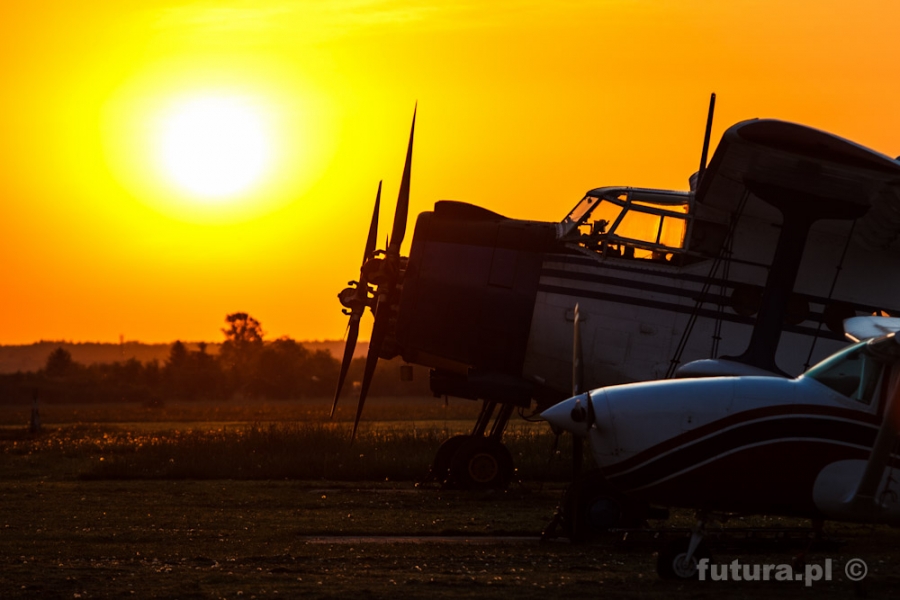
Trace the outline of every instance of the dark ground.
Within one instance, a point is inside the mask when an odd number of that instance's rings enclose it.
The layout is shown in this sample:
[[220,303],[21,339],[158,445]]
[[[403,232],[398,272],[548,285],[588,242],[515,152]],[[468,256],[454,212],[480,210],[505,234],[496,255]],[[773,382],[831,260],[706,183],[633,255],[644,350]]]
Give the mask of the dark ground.
[[[658,579],[655,572],[655,542],[643,534],[622,544],[611,539],[591,545],[572,545],[564,541],[538,542],[536,537],[551,517],[561,493],[560,485],[517,484],[507,493],[444,492],[407,483],[362,484],[284,481],[44,481],[24,479],[4,481],[0,495],[0,595],[4,598],[382,598],[597,598],[601,597],[670,598],[766,597],[887,598],[900,596],[899,533],[891,529],[835,525],[829,529],[847,543],[838,549],[813,555],[810,564],[833,558],[835,579],[806,587],[800,582],[673,582]],[[715,562],[785,563],[791,554],[772,550],[757,554],[714,554]],[[844,580],[843,565],[852,556],[866,559],[870,574],[861,586]],[[676,515],[675,524],[688,524],[688,515]]]

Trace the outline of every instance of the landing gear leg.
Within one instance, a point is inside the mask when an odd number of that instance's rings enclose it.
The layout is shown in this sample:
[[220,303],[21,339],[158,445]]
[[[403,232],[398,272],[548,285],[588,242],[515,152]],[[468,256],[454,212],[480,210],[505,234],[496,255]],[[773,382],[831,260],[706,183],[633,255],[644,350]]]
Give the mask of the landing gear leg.
[[686,580],[698,578],[700,569],[699,565],[701,560],[708,559],[710,555],[708,549],[702,541],[705,535],[706,515],[700,514],[696,525],[693,529],[690,538],[682,538],[674,541],[666,548],[659,552],[657,563],[657,572],[660,577],[666,579],[677,579]]
[[472,434],[472,436],[483,436],[485,431],[496,408],[497,403],[492,401],[483,401],[481,410],[475,424]]

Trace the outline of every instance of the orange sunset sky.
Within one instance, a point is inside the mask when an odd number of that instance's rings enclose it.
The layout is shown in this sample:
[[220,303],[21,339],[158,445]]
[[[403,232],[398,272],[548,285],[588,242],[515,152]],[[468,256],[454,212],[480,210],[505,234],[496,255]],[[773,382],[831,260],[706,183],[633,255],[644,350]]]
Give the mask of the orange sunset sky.
[[5,3],[0,11],[0,198],[0,259],[2,266],[0,345],[41,340],[119,341],[219,340],[226,313],[245,310],[261,321],[270,338],[286,335],[299,339],[341,338],[347,323],[335,295],[358,271],[378,180],[384,179],[381,245],[393,214],[414,103],[419,102],[406,252],[415,216],[440,199],[465,200],[513,217],[559,221],[589,188],[608,184],[687,189],[687,178],[698,166],[709,92],[718,93],[713,147],[727,126],[752,116],[780,118],[821,128],[893,156],[900,154],[900,52],[896,43],[900,4],[894,1],[616,0],[533,2],[415,2],[363,0],[207,2],[123,1]]

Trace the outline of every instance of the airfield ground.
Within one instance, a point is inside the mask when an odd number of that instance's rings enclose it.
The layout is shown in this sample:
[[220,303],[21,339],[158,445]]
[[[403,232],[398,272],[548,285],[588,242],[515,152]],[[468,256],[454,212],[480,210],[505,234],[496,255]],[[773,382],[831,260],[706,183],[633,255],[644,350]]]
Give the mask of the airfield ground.
[[[55,437],[71,445],[78,435],[102,436],[104,428],[120,440],[122,426],[112,423],[87,426],[66,421],[64,411],[35,438],[23,435],[19,413],[0,410],[0,423],[7,424],[0,438],[0,595],[4,598],[403,598],[670,598],[766,597],[889,598],[900,595],[900,532],[881,527],[832,525],[828,530],[845,544],[810,556],[810,565],[832,559],[834,579],[806,586],[801,582],[674,582],[657,579],[654,554],[660,543],[645,535],[606,539],[592,545],[573,545],[561,540],[541,542],[537,538],[552,516],[565,482],[520,480],[504,493],[443,491],[433,484],[417,485],[412,481],[358,481],[172,478],[161,472],[135,479],[97,468],[101,458],[112,461],[124,453],[140,454],[140,449],[88,444],[69,452],[47,441]],[[791,552],[765,547],[751,554],[725,550],[714,554],[715,563],[773,564],[789,562]],[[142,434],[129,437],[135,445],[163,437],[177,415],[169,413],[164,421],[143,423]],[[866,560],[870,573],[861,585],[846,580],[842,565],[856,557]],[[739,523],[770,528],[786,524],[778,519],[757,519]],[[688,526],[691,515],[677,512],[669,526]]]

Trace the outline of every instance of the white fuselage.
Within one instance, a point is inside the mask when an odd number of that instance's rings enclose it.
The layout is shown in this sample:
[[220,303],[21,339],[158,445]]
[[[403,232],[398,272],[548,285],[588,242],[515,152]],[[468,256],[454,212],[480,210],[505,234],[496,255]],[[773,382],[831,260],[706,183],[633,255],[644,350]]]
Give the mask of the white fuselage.
[[[848,398],[810,378],[722,377],[638,383],[597,389],[590,393],[595,421],[591,424],[572,422],[569,416],[577,400],[573,398],[553,407],[542,415],[551,423],[589,438],[593,457],[610,484],[627,495],[652,503],[729,512],[779,514],[819,518],[861,520],[850,513],[847,505],[862,477],[881,421],[882,400],[866,404]],[[892,477],[889,464],[876,495],[880,504],[877,521],[900,525],[900,483]]]

